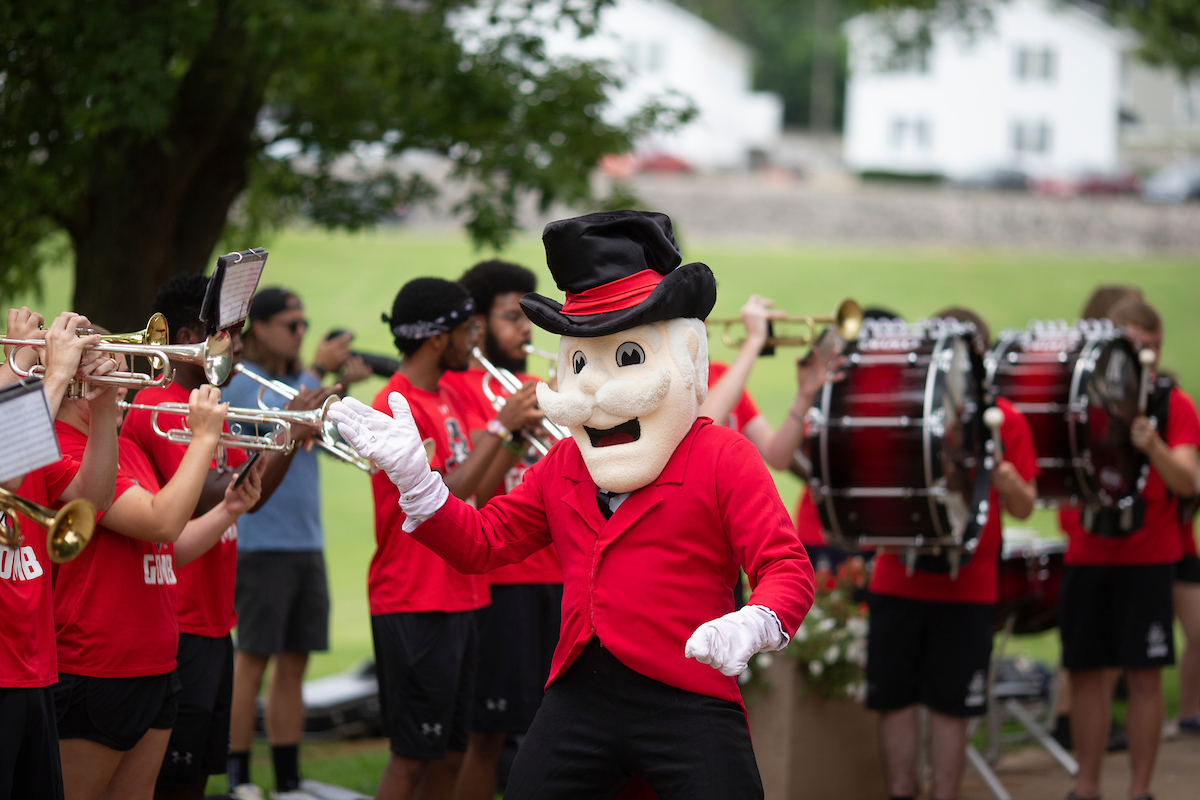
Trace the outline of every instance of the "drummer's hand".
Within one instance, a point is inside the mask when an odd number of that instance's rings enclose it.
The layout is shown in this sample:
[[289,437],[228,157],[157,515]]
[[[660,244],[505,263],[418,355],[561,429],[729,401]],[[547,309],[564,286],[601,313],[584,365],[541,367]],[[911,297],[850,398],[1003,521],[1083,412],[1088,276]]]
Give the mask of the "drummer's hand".
[[802,359],[796,361],[798,395],[805,399],[807,405],[811,405],[812,399],[815,395],[827,381],[837,382],[843,379],[844,375],[841,369],[845,362],[845,358],[834,351],[827,359],[822,360],[815,347]]
[[992,482],[998,493],[1003,497],[1010,497],[1021,489],[1024,482],[1010,461],[1001,461],[992,471]]
[[1130,431],[1131,440],[1134,447],[1143,452],[1148,454],[1155,444],[1155,440],[1159,438],[1156,430],[1148,418],[1144,416],[1137,416],[1131,424]]

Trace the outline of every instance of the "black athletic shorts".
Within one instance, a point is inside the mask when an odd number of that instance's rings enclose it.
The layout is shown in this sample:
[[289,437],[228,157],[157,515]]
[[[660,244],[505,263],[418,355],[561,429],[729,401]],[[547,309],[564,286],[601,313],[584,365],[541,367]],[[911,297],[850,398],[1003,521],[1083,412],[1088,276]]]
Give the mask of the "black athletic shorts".
[[478,668],[476,673],[473,708],[471,714],[471,730],[489,733],[525,734],[542,700],[554,650],[557,645],[561,620],[562,584],[492,585],[490,605],[475,611],[479,634]]
[[916,704],[921,704],[940,714],[958,717],[978,716],[985,713],[987,706],[987,680],[993,640],[995,609],[993,604],[967,603],[941,603],[913,600],[871,592],[868,596],[870,619],[867,666],[867,708],[879,711],[897,710]]
[[1193,584],[1200,584],[1200,556],[1194,555],[1186,555],[1178,562],[1176,562],[1175,581],[1177,582]]
[[504,793],[505,800],[598,800],[615,797],[634,775],[646,781],[660,800],[751,800],[764,795],[744,712],[736,702],[690,692],[643,676],[623,664],[594,637],[564,675],[550,685],[534,722],[517,753]]
[[230,713],[233,681],[233,650],[231,637],[213,638],[181,633],[177,662],[177,673],[183,688],[180,695],[179,714],[168,745],[157,781],[163,788],[190,788],[198,783],[202,775],[221,774],[226,771],[229,748]]
[[400,613],[372,616],[371,620],[378,679],[383,731],[391,740],[391,752],[412,759],[438,760],[444,757],[447,750],[465,752],[468,739],[473,682],[476,668],[477,640],[474,613],[468,612],[438,612]]
[[92,741],[114,750],[123,752],[132,749],[149,729],[171,729],[176,722],[181,686],[175,672],[160,675],[124,678],[99,678],[60,673],[54,692],[58,732],[60,739],[80,738]]
[[0,688],[0,800],[23,800],[27,798],[44,798],[48,800],[63,800],[64,794],[53,687],[38,688]]
[[1116,667],[1148,668],[1174,665],[1173,616],[1173,584],[1176,563],[1156,565],[1116,566],[1065,566],[1059,596],[1060,631],[1063,648],[1063,666],[1071,671]]
[[330,606],[324,558],[322,552],[239,552],[234,606],[238,615],[237,650],[265,656],[286,652],[305,653],[328,650],[328,635]]

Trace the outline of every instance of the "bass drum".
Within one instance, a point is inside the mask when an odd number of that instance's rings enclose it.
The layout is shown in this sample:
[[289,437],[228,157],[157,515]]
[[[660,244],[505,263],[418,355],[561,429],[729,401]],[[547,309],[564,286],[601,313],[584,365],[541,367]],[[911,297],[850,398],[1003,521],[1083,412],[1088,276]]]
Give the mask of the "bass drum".
[[903,549],[911,567],[930,571],[955,573],[974,550],[987,517],[990,474],[984,463],[985,440],[982,354],[974,347],[974,327],[951,320],[934,320],[912,324],[879,320],[866,322],[858,340],[846,346],[844,380],[826,384],[812,415],[807,444],[815,462],[810,488],[825,529],[840,547],[882,546]]
[[1010,401],[1025,417],[1031,427],[1038,459],[1038,504],[1045,506],[1089,504],[1107,508],[1125,508],[1133,503],[1145,481],[1147,460],[1131,445],[1130,425],[1138,413],[1138,396],[1142,370],[1135,346],[1107,321],[1086,321],[1068,325],[1063,322],[1034,321],[1025,329],[1004,331],[986,358],[988,389]]
[[1040,539],[1035,532],[1018,529],[1006,529],[1003,533],[1003,541],[998,567],[996,615],[996,630],[1002,630],[1012,623],[1011,633],[1017,635],[1038,633],[1053,629],[1058,626],[1058,600],[1064,568],[1065,541]]

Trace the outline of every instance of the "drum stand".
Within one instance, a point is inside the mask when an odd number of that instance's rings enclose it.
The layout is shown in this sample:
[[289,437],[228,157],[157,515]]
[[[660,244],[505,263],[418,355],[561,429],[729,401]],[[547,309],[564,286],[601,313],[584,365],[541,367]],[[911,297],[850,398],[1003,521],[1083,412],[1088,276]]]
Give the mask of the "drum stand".
[[[1077,762],[1046,730],[1054,719],[1060,685],[1061,661],[1058,666],[1048,694],[1019,694],[1006,692],[1004,698],[997,692],[995,684],[997,668],[1001,662],[1016,619],[1016,614],[1009,614],[997,653],[993,656],[988,675],[988,709],[985,717],[986,759],[973,744],[968,743],[966,750],[967,761],[976,771],[997,800],[1011,800],[1011,796],[991,768],[1001,759],[1004,741],[999,730],[1006,714],[1022,726],[1026,734],[1044,748],[1071,777],[1077,776],[1079,770]],[[1044,700],[1046,705],[1045,720],[1039,720],[1021,703],[1021,700]],[[968,726],[968,740],[972,737],[978,725],[979,719],[973,719]]]

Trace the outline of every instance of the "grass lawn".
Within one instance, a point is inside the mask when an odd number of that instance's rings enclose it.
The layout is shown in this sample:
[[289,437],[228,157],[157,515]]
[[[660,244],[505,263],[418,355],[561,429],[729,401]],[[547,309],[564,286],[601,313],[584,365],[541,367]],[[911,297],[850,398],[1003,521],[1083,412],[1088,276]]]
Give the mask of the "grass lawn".
[[[924,249],[892,249],[705,243],[698,232],[684,231],[685,257],[707,263],[717,276],[719,291],[714,317],[734,317],[749,293],[762,294],[792,313],[829,314],[843,297],[854,297],[863,305],[883,305],[912,320],[951,305],[971,306],[990,323],[994,334],[1006,327],[1023,326],[1031,319],[1071,319],[1097,283],[1126,282],[1138,284],[1164,317],[1167,334],[1162,363],[1194,391],[1200,384],[1200,315],[1194,308],[1200,292],[1200,258],[1141,258]],[[270,254],[262,285],[285,285],[303,297],[312,326],[304,354],[311,355],[318,334],[334,327],[356,330],[358,350],[392,354],[390,336],[378,316],[389,309],[398,288],[411,278],[430,275],[454,278],[476,261],[492,255],[475,251],[464,237],[388,228],[353,236],[297,229],[268,242]],[[372,653],[364,579],[373,549],[372,502],[367,477],[355,469],[326,459],[322,465],[322,497],[333,608],[330,652],[313,656],[311,677],[342,670]],[[349,743],[306,748],[306,775],[371,791],[386,757],[380,748]],[[791,355],[785,350],[774,358],[760,361],[748,385],[760,409],[775,424],[782,418],[795,389]],[[48,317],[68,306],[71,288],[70,269],[65,265],[46,271],[44,299],[19,298],[5,302],[32,305]],[[528,236],[515,242],[502,256],[536,270],[544,293],[561,298],[546,272],[540,241]],[[1013,641],[1008,651],[1022,650],[1053,664],[1057,657],[1056,632]],[[793,508],[800,484],[788,474],[776,477],[785,504]],[[1040,512],[1024,524],[1052,536],[1056,528],[1052,513]],[[383,384],[377,378],[355,387],[354,394],[367,402]],[[556,339],[535,329],[534,345],[556,351]],[[733,355],[714,337],[711,344],[713,359],[729,360]],[[1174,670],[1167,670],[1170,703],[1177,695]],[[271,771],[264,760],[256,769],[256,778],[265,782]],[[541,364],[532,363],[532,372],[544,372]]]

